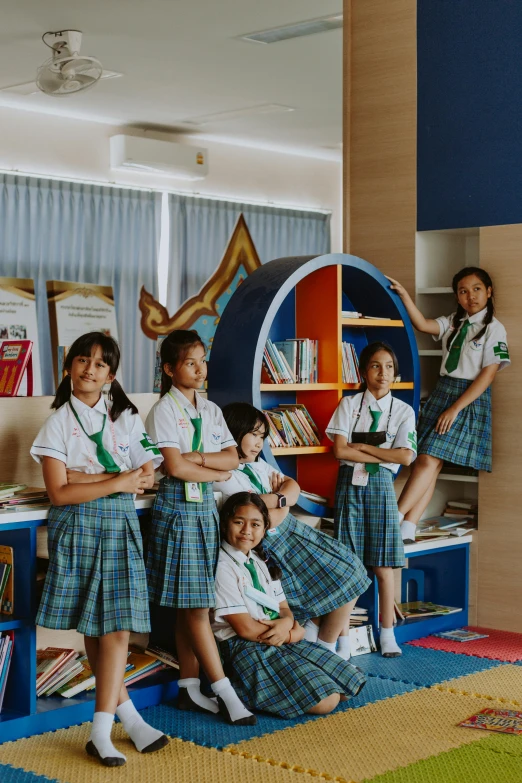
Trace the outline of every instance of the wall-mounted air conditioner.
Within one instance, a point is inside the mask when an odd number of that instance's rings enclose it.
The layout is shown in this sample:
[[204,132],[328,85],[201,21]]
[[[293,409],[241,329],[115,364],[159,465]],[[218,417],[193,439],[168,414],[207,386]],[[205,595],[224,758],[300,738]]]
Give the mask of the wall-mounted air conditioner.
[[110,137],[110,159],[111,169],[130,170],[179,179],[190,180],[197,180],[202,179],[208,174],[208,153],[206,149],[172,142],[120,134]]

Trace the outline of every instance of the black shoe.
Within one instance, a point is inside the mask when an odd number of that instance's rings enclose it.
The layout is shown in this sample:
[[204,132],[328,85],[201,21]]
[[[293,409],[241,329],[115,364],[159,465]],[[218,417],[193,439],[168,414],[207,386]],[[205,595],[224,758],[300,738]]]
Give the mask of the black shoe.
[[193,701],[186,687],[180,687],[176,704],[178,710],[199,712],[207,714],[216,714],[209,710],[208,710]]
[[96,747],[92,741],[89,741],[86,745],[85,749],[88,754],[96,758],[104,765],[108,767],[114,767],[123,766],[126,762],[126,760],[118,757],[107,757],[103,758]]
[[141,753],[152,753],[161,749],[167,745],[170,741],[169,737],[164,734],[142,750]]
[[391,658],[400,657],[402,653],[392,652],[388,653],[381,653],[381,656],[385,658]]
[[403,544],[406,545],[414,544],[417,542],[413,539],[408,539],[410,538],[403,540]]
[[231,717],[227,706],[223,699],[219,696],[217,696],[218,706],[219,704],[219,710],[221,714],[225,719],[227,723],[236,726],[251,726],[257,724],[257,719],[255,715],[251,715],[247,717],[238,719],[234,721]]

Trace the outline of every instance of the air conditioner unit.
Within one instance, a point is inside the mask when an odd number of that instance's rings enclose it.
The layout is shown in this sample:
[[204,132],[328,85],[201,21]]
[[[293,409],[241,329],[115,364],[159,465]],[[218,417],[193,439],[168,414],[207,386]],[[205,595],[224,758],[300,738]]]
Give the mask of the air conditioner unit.
[[194,147],[172,142],[120,134],[110,137],[110,159],[111,169],[132,170],[185,180],[197,180],[205,178],[208,172],[208,153],[206,149],[199,147]]

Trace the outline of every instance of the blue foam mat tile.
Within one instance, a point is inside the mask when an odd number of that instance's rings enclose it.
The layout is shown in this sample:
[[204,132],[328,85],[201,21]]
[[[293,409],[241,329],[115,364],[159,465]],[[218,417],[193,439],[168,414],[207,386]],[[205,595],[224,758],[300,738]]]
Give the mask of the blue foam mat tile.
[[384,658],[378,653],[361,656],[357,659],[357,666],[367,674],[373,677],[382,677],[423,687],[427,687],[451,679],[502,665],[502,661],[474,657],[467,655],[404,645],[402,645],[402,656],[395,658]]
[[30,771],[26,771],[20,768],[15,768],[10,765],[0,764],[0,779],[1,783],[60,783],[60,781],[36,774]]
[[[297,719],[289,720],[257,712],[258,723],[254,726],[236,727],[224,723],[220,717],[203,714],[177,710],[173,704],[164,704],[144,709],[141,713],[145,720],[159,730],[170,736],[193,742],[198,745],[221,749],[226,746],[256,737],[269,734],[325,716],[304,715]],[[370,703],[416,690],[417,686],[385,679],[370,677],[358,696],[339,705],[335,712],[358,708]]]

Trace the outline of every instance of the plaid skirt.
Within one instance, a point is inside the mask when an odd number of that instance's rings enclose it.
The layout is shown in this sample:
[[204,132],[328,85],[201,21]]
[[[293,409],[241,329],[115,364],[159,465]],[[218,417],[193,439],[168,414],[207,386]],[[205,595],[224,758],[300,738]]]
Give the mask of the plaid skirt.
[[471,384],[472,381],[441,375],[423,410],[418,426],[418,453],[430,455],[454,464],[492,472],[491,401],[491,386],[487,389],[475,400],[458,414],[449,432],[443,435],[437,434],[434,429],[439,416],[459,398]]
[[219,520],[213,494],[212,483],[207,483],[202,503],[186,502],[184,482],[171,476],[162,479],[153,507],[147,559],[147,571],[150,601],[158,605],[179,608],[202,608],[215,606],[214,578],[219,550]]
[[360,670],[334,653],[308,641],[303,641],[278,647],[266,645],[236,637],[218,643],[225,669],[239,697],[249,708],[264,711],[289,719],[301,716],[327,696],[338,693],[351,697],[356,696],[366,682],[366,677]]
[[282,569],[282,585],[288,603],[298,622],[314,617],[321,617],[362,595],[368,588],[370,584],[365,567],[347,546],[323,532],[317,530],[288,514],[284,521],[276,528],[274,533],[267,533],[263,541],[263,546],[268,557]]
[[345,544],[361,559],[365,566],[376,566],[397,568],[405,566],[404,548],[401,536],[397,503],[393,483],[393,475],[390,470],[381,467],[377,474],[370,474],[367,486],[360,486],[351,484],[353,466],[340,465],[336,489],[334,516],[334,536]]
[[82,504],[57,507],[51,506],[48,518],[49,565],[36,623],[47,628],[62,630],[76,629],[84,635],[98,637],[112,632],[125,630],[141,633],[150,631],[148,596],[141,535],[132,495],[120,493],[116,498],[106,497]]

